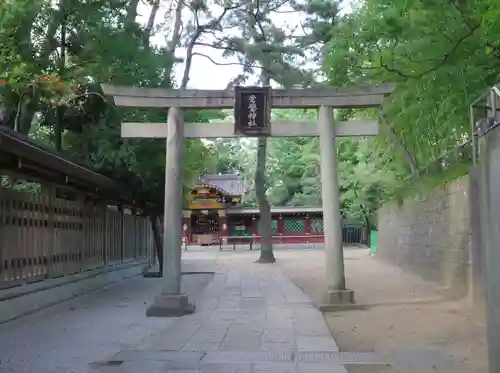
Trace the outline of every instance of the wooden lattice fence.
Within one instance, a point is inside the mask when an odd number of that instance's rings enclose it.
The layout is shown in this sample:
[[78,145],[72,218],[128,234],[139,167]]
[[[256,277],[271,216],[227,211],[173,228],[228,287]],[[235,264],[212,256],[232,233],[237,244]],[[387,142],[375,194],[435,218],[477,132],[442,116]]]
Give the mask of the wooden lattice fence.
[[79,194],[71,200],[56,197],[54,189],[47,188],[38,193],[14,190],[10,188],[0,187],[0,288],[10,287],[21,283],[38,281],[48,278],[59,277],[105,266],[145,259],[153,257],[153,238],[147,217],[139,215],[132,211],[111,206],[102,200],[90,200]]

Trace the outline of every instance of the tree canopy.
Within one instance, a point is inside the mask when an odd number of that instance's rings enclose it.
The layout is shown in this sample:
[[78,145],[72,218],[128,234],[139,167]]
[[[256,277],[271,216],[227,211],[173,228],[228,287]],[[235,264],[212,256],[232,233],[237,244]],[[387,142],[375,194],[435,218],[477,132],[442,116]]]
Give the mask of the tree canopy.
[[[439,183],[446,180],[444,167],[431,168],[439,158],[451,152],[455,155],[447,160],[447,167],[465,172],[470,161],[470,151],[456,148],[470,137],[469,104],[477,95],[497,82],[500,71],[499,4],[489,0],[411,0],[407,1],[365,0],[348,12],[341,12],[343,3],[321,0],[267,1],[216,1],[213,6],[204,0],[117,0],[82,1],[70,0],[8,0],[0,3],[0,122],[51,146],[77,161],[120,181],[134,192],[138,201],[161,211],[163,196],[165,141],[149,139],[120,139],[121,120],[156,122],[165,120],[166,112],[115,108],[102,94],[100,83],[152,87],[184,87],[198,83],[189,79],[193,58],[205,58],[208,63],[241,65],[241,73],[226,83],[229,89],[236,84],[247,84],[259,76],[283,87],[341,86],[388,82],[396,84],[396,91],[380,110],[338,110],[336,119],[363,118],[380,119],[380,135],[373,138],[344,138],[337,140],[343,216],[375,224],[375,212],[383,203],[409,188],[408,180],[424,179],[431,174]],[[258,167],[265,172],[265,194],[271,205],[309,206],[321,204],[318,138],[270,139],[265,146],[267,160]],[[246,176],[249,189],[246,204],[257,204],[254,181],[256,153],[261,148],[251,139],[236,140],[218,139],[214,141],[186,140],[186,187],[202,173],[240,173]],[[216,121],[232,117],[225,111],[192,110],[186,112],[186,121]],[[279,119],[314,120],[316,113],[310,110],[273,110],[273,117]],[[277,24],[276,16],[290,13],[302,21],[299,25]],[[216,61],[200,52],[201,47],[222,51],[222,60]],[[139,6],[148,11],[145,23],[138,22]],[[153,35],[165,35],[165,45],[154,45]],[[177,63],[184,66],[182,77],[172,74]],[[163,18],[160,9],[167,9]]]

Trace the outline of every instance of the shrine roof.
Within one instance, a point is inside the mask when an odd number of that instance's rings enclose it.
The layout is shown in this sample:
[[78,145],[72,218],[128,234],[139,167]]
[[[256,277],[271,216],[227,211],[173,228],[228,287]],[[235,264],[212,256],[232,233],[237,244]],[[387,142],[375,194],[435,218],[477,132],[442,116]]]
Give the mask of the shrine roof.
[[84,166],[70,160],[63,154],[55,151],[38,143],[26,135],[22,134],[0,124],[0,168],[14,172],[30,178],[29,180],[47,180],[60,185],[72,185],[79,189],[91,190],[94,194],[98,190],[110,190],[115,197],[118,185],[115,181]]
[[232,196],[243,196],[246,191],[244,179],[242,176],[235,174],[222,174],[220,175],[205,175],[200,177],[199,182],[204,185],[211,186],[219,189]]

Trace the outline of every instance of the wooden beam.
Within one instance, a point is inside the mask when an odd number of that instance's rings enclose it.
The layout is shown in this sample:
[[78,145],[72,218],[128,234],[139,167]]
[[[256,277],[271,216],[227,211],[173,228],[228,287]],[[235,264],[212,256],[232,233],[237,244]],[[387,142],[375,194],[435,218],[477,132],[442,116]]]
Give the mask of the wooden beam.
[[[176,106],[187,108],[208,108],[217,109],[232,108],[234,104],[234,95],[232,90],[172,90],[157,88],[147,88],[125,87],[102,84],[103,93],[108,96],[113,96],[116,105],[126,107],[165,108]],[[391,94],[395,85],[389,84],[366,86],[345,88],[285,89],[273,89],[272,94],[272,107],[277,108],[315,108],[323,105],[335,108],[352,108],[375,107],[380,106],[383,102],[385,97]]]
[[[184,134],[184,138],[228,138],[241,137],[234,134],[234,124],[230,122],[222,123],[185,123]],[[312,137],[319,136],[318,123],[312,122],[274,121],[271,125],[271,137]],[[167,127],[165,123],[140,123],[126,122],[122,123],[121,132],[122,137],[127,138],[166,138],[167,132]],[[337,136],[374,136],[378,134],[378,122],[374,120],[351,120],[351,121],[336,122],[336,132]]]

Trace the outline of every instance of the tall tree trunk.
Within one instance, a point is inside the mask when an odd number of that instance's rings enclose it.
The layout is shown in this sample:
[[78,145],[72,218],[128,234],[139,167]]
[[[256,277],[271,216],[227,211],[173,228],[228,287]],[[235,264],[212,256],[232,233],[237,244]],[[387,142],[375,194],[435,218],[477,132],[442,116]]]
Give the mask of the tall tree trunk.
[[181,83],[180,88],[180,89],[184,89],[186,88],[190,78],[190,73],[192,65],[193,54],[194,50],[194,46],[196,42],[201,35],[201,32],[197,31],[193,36],[190,42],[187,47],[186,52],[185,66]]
[[161,276],[163,273],[163,243],[161,233],[160,223],[159,215],[155,213],[151,213],[149,216],[149,221],[150,219],[152,229],[155,248],[156,253],[159,264],[159,275]]
[[[182,0],[177,0],[174,23],[172,32],[172,36],[171,40],[167,44],[166,51],[168,52],[168,56],[166,57],[164,79],[163,85],[166,86],[170,83],[170,79],[175,61],[176,61],[175,54],[176,50],[180,43],[182,27],[182,11],[184,7],[185,2]],[[184,75],[189,74],[191,66],[185,66]],[[192,58],[193,49],[191,46],[191,51],[187,53],[187,57]],[[194,42],[192,41],[189,43],[194,45],[195,39]]]
[[145,49],[150,47],[150,39],[155,22],[156,16],[159,9],[160,1],[161,0],[155,0],[152,5],[152,7],[145,30],[144,31],[144,37],[143,41]]
[[[55,36],[61,22],[60,12],[55,12],[49,21],[41,50],[37,59],[33,53],[33,44],[31,38],[32,30],[35,24],[35,21],[43,6],[44,2],[39,2],[39,4],[33,7],[19,20],[14,42],[16,43],[18,53],[26,61],[31,61],[43,70],[47,68],[50,56],[57,46]],[[9,127],[24,134],[29,134],[34,116],[36,112],[39,101],[39,96],[37,92],[30,89],[30,92],[25,92],[20,95],[14,94],[10,92],[5,95],[0,121],[4,125]]]
[[[50,20],[41,50],[40,54],[38,58],[34,58],[33,47],[31,40],[31,31],[35,22],[34,22],[43,5],[41,1],[38,8],[27,14],[25,19],[19,24],[18,31],[18,35],[21,54],[27,60],[32,60],[43,70],[47,69],[50,62],[50,54],[57,48],[57,44],[55,36],[62,21],[62,16],[61,9],[65,9],[67,4],[64,0],[59,1],[59,11],[53,14],[53,16]],[[17,106],[16,113],[13,117],[14,122],[13,127],[18,131],[24,134],[29,134],[31,127],[39,102],[39,94],[36,90],[24,95],[19,98],[19,102]]]
[[[265,175],[267,155],[267,138],[263,137],[258,137],[257,162],[255,174],[255,181],[256,197],[259,208],[259,213],[260,217],[259,224],[259,230],[261,242],[261,247],[260,256],[257,262],[262,263],[274,263],[276,260],[273,252],[272,237],[272,217],[269,202],[267,198],[266,191]],[[256,15],[259,11],[259,2],[256,3],[251,0],[247,0],[247,4],[248,22],[247,29],[252,41],[256,44],[261,43],[266,43],[266,36],[263,31],[260,27],[262,34],[257,31],[257,17]],[[269,61],[265,58],[264,61],[260,61],[262,69],[260,80],[262,85],[266,86],[270,84],[270,76]]]
[[[272,218],[269,201],[268,201],[266,193],[267,190],[266,185],[265,175],[267,155],[267,137],[258,137],[257,158],[257,163],[255,175],[255,180],[256,196],[259,208],[260,222],[259,230],[261,238],[261,248],[259,262],[264,263],[274,263],[276,260],[273,252],[272,237]],[[264,87],[270,84],[270,77],[266,70],[262,72],[261,82]]]
[[[60,50],[60,54],[58,64],[58,73],[60,78],[64,77],[65,72],[66,56],[66,38],[67,24],[66,26],[67,18],[67,11],[65,7],[59,11],[62,13],[61,30]],[[56,151],[62,151],[62,135],[64,128],[64,123],[65,106],[59,105],[56,110],[55,142],[55,147]],[[65,2],[61,2],[61,7],[65,6]]]
[[20,102],[16,113],[15,124],[15,130],[20,132],[26,135],[28,135],[30,131],[32,122],[35,114],[38,101],[38,95],[27,94],[29,95],[24,95],[20,98]]
[[130,0],[124,22],[124,28],[126,33],[133,33],[136,23],[135,21],[137,16],[137,10],[139,2],[139,0]]
[[261,238],[261,248],[259,262],[264,263],[274,263],[276,260],[273,252],[272,237],[272,219],[269,202],[266,194],[265,177],[265,173],[267,153],[267,137],[258,137],[257,159],[257,163],[255,175],[255,180],[256,196],[259,208],[260,217],[259,226],[259,231]]
[[62,149],[62,137],[63,127],[64,107],[60,106],[59,105],[56,109],[56,123],[55,127],[54,136],[55,150],[57,151],[61,151]]

